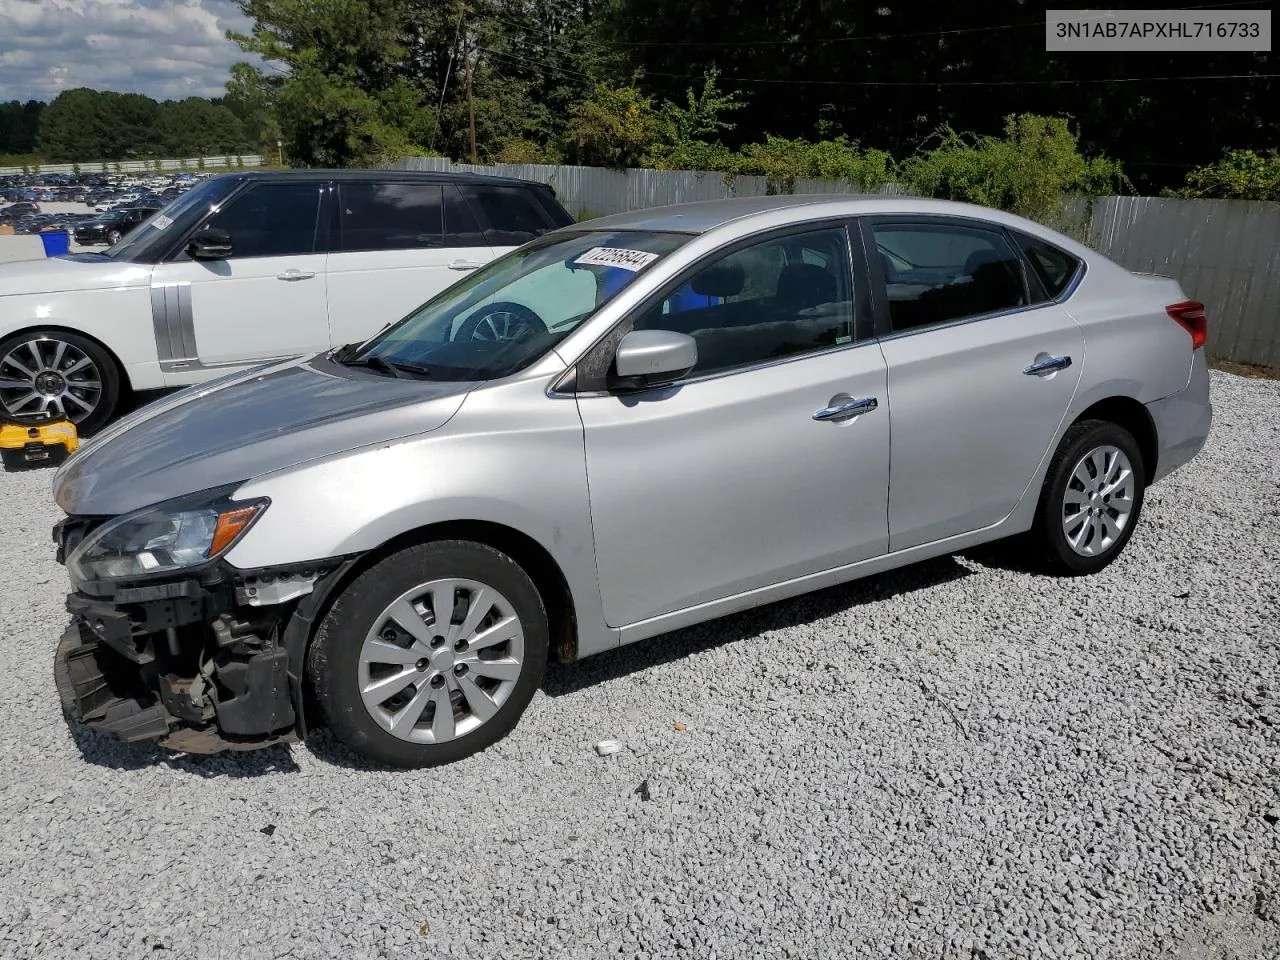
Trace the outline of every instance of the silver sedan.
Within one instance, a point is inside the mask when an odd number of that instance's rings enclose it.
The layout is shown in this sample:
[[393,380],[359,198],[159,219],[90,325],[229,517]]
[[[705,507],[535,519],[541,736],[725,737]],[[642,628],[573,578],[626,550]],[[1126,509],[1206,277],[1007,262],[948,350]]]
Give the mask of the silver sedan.
[[755,199],[686,205],[614,216],[552,232],[472,274],[366,342],[225,377],[146,407],[84,447],[55,477],[56,500],[68,515],[55,534],[72,580],[72,623],[56,655],[59,690],[73,718],[128,739],[155,738],[176,749],[207,751],[280,742],[324,723],[360,754],[395,765],[430,765],[464,758],[510,732],[539,685],[549,656],[568,661],[757,605],[1014,535],[1054,574],[1091,574],[1116,559],[1139,521],[1144,491],[1200,451],[1210,426],[1204,311],[1170,279],[1136,275],[1043,226],[989,209],[932,201],[816,197]]

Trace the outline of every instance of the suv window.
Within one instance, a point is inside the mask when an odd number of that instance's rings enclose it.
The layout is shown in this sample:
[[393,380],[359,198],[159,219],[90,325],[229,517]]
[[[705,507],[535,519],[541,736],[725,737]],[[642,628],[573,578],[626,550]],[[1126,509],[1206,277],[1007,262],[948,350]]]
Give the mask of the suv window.
[[882,270],[892,329],[898,331],[918,328],[1018,307],[1029,303],[1020,258],[1000,231],[956,224],[896,223],[873,223],[872,229]]
[[1018,233],[1014,233],[1015,237],[1048,295],[1049,299],[1056,299],[1069,285],[1080,265],[1079,259],[1042,240]]
[[846,344],[853,340],[854,312],[846,230],[840,226],[770,239],[736,251],[714,260],[636,320],[632,329],[661,329],[687,333],[697,341],[699,354],[694,376]]
[[487,222],[486,237],[492,246],[518,246],[559,225],[534,195],[532,189],[510,186],[468,185],[462,189],[478,208]]
[[443,207],[442,188],[440,184],[403,182],[399,183],[357,182],[339,184],[339,223],[340,249],[347,252],[444,247]]
[[456,185],[445,185],[444,190],[444,217],[445,247],[488,247],[481,225],[470,205]]
[[269,183],[254,184],[247,192],[235,197],[223,208],[214,213],[205,223],[207,227],[226,231],[231,237],[233,257],[237,259],[257,257],[300,255],[315,252],[321,185],[315,182]]

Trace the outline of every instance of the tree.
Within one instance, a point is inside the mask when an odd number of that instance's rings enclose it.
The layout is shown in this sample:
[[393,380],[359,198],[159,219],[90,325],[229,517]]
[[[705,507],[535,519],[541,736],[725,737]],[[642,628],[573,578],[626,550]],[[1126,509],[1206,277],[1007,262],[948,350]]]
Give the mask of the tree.
[[192,97],[179,101],[168,101],[159,105],[154,138],[159,146],[156,152],[172,157],[220,155],[239,152],[249,145],[241,122],[227,106],[213,103],[207,99]]
[[[433,90],[414,63],[420,57],[430,19],[442,23],[441,16],[427,17],[441,5],[411,0],[235,0],[242,11],[255,22],[251,34],[229,34],[244,49],[284,68],[284,75],[271,82],[277,119],[291,162],[304,166],[320,166],[376,163],[412,148],[431,137],[435,122],[428,108]],[[249,68],[239,67],[239,89],[249,84]],[[269,82],[264,78],[252,81],[260,89]]]
[[24,103],[14,100],[0,104],[0,154],[22,155],[31,153],[35,151],[40,116],[45,107],[44,103],[33,100]]

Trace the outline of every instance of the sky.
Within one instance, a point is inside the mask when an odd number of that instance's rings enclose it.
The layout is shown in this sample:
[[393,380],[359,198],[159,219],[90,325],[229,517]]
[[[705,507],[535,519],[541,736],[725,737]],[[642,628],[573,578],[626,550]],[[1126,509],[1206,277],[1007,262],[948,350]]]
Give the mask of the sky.
[[0,0],[0,101],[37,99],[50,102],[60,91],[79,87],[141,93],[159,99],[222,95],[231,64],[249,58],[224,36],[228,29],[247,31],[249,23],[230,0]]

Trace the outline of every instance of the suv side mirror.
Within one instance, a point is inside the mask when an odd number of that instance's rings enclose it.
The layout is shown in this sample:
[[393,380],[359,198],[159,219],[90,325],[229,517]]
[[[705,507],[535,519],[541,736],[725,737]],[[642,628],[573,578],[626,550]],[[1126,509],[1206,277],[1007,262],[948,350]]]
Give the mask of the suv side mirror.
[[697,346],[695,340],[687,334],[664,330],[641,330],[628,333],[619,341],[615,354],[615,374],[611,379],[610,386],[617,389],[638,390],[673,382],[688,373],[697,364]]
[[225,231],[212,228],[206,228],[193,235],[188,242],[187,251],[192,258],[198,260],[221,260],[229,258],[232,254],[232,243],[230,235]]

